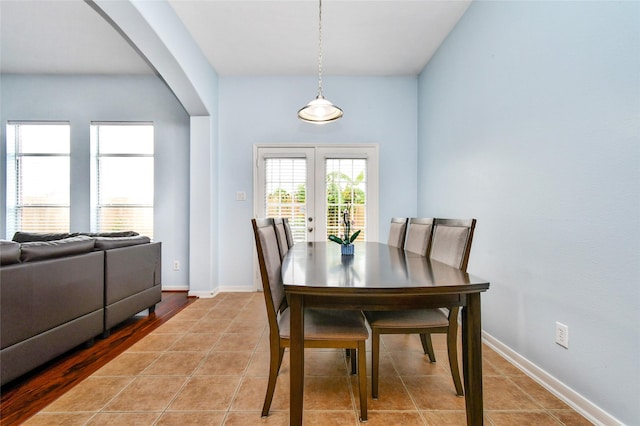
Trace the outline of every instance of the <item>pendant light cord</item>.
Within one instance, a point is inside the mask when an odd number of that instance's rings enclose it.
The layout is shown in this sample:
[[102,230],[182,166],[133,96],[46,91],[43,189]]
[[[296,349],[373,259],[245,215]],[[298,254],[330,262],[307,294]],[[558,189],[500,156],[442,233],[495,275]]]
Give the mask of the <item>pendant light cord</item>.
[[322,0],[319,0],[319,45],[318,68],[319,81],[318,82],[318,97],[323,99],[322,75],[322,60],[323,56],[322,49]]

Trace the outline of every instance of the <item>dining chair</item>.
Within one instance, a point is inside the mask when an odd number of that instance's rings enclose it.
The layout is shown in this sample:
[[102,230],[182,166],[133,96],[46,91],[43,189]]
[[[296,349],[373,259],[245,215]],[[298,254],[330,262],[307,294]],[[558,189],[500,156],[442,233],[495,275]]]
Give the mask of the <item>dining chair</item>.
[[[269,326],[270,358],[269,379],[262,414],[263,418],[268,415],[285,349],[290,346],[290,312],[287,305],[281,273],[281,262],[274,219],[251,219],[254,232]],[[333,348],[357,350],[358,381],[362,422],[367,420],[366,345],[369,334],[364,317],[360,311],[315,309],[307,307],[304,311],[304,348]]]
[[[429,358],[432,363],[436,361],[430,334],[439,333],[447,334],[447,348],[450,368],[457,395],[464,396],[464,391],[461,379],[457,356],[458,322],[459,307],[453,307],[446,312],[442,309],[428,309],[397,311],[365,311],[364,313],[372,331],[372,397],[378,399],[379,354],[379,342],[381,334],[419,334],[424,352]],[[431,231],[430,243],[425,252],[433,260],[447,264],[466,272],[476,220],[440,219],[434,219]]]
[[288,218],[283,218],[283,221],[288,248],[291,248],[294,244],[294,242],[291,227]]
[[278,245],[281,261],[289,250],[289,246],[286,234],[286,229],[283,218],[273,218],[275,226]]
[[432,218],[409,218],[407,226],[407,234],[404,247],[405,250],[425,256],[428,255],[428,251],[431,238],[434,219]]
[[387,245],[400,248],[404,248],[404,244],[405,240],[407,224],[407,218],[394,217],[391,220],[390,228]]

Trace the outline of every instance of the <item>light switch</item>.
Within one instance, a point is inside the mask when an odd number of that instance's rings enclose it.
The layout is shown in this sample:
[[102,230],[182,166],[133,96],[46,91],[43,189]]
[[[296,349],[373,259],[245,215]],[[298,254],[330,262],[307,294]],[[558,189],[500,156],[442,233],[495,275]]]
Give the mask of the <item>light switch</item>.
[[246,192],[242,191],[237,191],[236,194],[236,201],[246,201]]

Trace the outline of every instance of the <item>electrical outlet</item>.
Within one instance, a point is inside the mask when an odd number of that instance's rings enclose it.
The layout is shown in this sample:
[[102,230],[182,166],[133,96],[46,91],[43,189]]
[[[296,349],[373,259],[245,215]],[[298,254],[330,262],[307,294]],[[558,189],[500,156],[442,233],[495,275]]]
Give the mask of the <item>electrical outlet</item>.
[[180,262],[177,260],[176,259],[173,263],[173,270],[175,271],[179,271],[180,269]]
[[557,322],[556,321],[555,341],[558,345],[562,346],[568,349],[569,336],[568,335],[568,326],[564,324]]

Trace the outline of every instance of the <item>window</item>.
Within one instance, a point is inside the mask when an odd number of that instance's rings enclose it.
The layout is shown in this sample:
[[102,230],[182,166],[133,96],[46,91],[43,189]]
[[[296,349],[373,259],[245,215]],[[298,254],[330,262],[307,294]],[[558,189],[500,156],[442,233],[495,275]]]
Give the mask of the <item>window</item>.
[[10,238],[16,231],[35,232],[69,232],[70,226],[70,126],[68,122],[8,122],[7,127],[7,234]]
[[97,232],[107,232],[132,230],[153,239],[154,179],[154,132],[153,125],[149,123],[92,123],[91,128],[92,149],[95,159],[92,172],[92,231]]
[[342,221],[342,213],[349,208],[354,231],[357,229],[361,230],[360,240],[366,240],[366,214],[367,208],[366,201],[367,183],[366,179],[367,159],[338,158],[326,158],[325,163],[326,177],[327,239],[330,234],[341,236],[344,232],[344,227]]
[[265,158],[265,209],[267,217],[277,217],[288,218],[294,242],[305,241],[306,236],[307,188],[307,158]]

